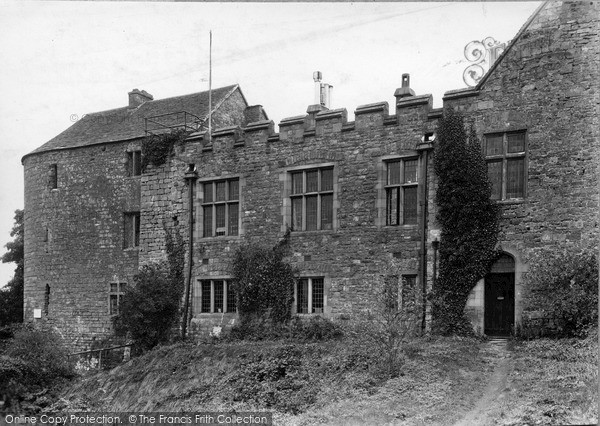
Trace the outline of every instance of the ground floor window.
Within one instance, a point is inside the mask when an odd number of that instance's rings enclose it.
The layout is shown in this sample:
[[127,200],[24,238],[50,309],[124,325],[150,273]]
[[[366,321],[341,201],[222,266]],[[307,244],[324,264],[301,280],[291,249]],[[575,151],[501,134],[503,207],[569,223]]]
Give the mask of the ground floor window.
[[295,295],[296,313],[301,314],[319,314],[324,312],[324,280],[321,276],[316,278],[300,278],[296,284]]
[[125,291],[126,283],[115,282],[109,284],[109,315],[115,315],[119,314],[119,310]]
[[224,279],[215,279],[211,280],[208,279],[204,280],[200,280],[194,283],[193,294],[193,310],[194,314],[209,313],[234,313],[237,311],[236,306],[236,300],[234,290],[230,280]]

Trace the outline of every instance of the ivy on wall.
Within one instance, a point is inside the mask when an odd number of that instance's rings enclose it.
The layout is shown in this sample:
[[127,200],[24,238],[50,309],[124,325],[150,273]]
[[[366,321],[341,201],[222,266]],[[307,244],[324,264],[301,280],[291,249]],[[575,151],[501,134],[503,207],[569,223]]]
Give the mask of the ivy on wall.
[[145,138],[142,143],[142,170],[145,171],[148,165],[159,166],[165,164],[168,159],[172,154],[176,143],[184,141],[188,134],[189,133],[182,129],[178,129],[171,132],[158,135],[150,135]]
[[289,244],[290,234],[289,229],[282,240],[272,248],[263,247],[255,245],[246,245],[239,248],[235,253],[233,263],[233,283],[237,301],[238,312],[242,323],[257,320],[266,320],[276,323],[285,323],[291,318],[291,309],[293,301],[293,288],[296,278],[296,270],[284,259],[289,253]]
[[465,129],[463,116],[451,108],[446,108],[437,128],[438,141],[434,151],[434,168],[438,183],[435,200],[438,210],[436,218],[441,227],[440,257],[439,274],[432,296],[433,320],[433,331],[440,334],[459,334],[472,332],[472,327],[463,314],[469,294],[479,280],[485,276],[497,256],[496,248],[499,232],[500,208],[491,198],[491,184],[479,141],[472,126],[468,135]]

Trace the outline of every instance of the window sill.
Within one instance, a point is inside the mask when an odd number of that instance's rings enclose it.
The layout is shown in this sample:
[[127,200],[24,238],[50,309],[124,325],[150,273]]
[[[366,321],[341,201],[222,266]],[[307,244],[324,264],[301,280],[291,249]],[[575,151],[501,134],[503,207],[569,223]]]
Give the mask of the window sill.
[[417,224],[405,224],[403,225],[383,225],[382,228],[391,229],[418,229],[419,225]]
[[123,251],[139,251],[140,247],[138,246],[134,246],[136,247],[129,247],[123,248]]
[[503,205],[522,204],[526,202],[526,199],[524,198],[515,198],[515,199],[495,200],[497,204]]
[[203,318],[209,318],[207,317],[213,318],[223,316],[223,315],[227,317],[236,316],[238,312],[227,312],[223,314],[224,313],[207,313],[206,312],[202,313],[194,314],[194,318],[198,319]]
[[300,231],[291,231],[291,234],[299,236],[304,235],[317,235],[328,234],[332,234],[337,232],[337,229],[331,229],[327,230],[320,230]]
[[326,315],[325,313],[296,313],[292,315],[298,317],[303,318],[307,318],[311,317],[320,316],[322,317]]
[[199,237],[199,240],[204,241],[218,241],[233,240],[237,240],[241,239],[243,235],[237,235],[235,236],[223,236],[203,237]]

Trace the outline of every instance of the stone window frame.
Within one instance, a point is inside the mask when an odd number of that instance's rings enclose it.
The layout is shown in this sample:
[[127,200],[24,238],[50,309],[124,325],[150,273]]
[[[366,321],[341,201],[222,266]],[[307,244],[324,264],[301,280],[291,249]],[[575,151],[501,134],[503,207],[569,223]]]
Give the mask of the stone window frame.
[[[204,277],[198,278],[193,282],[192,291],[192,311],[193,317],[197,317],[209,315],[233,314],[237,314],[237,305],[232,312],[233,307],[230,303],[235,303],[235,294],[232,287],[232,278],[228,276],[223,277]],[[217,282],[222,282],[222,287],[220,290],[222,293],[222,304],[221,308],[215,307],[215,301],[217,290],[219,290],[216,285]],[[210,284],[210,295],[208,299],[210,307],[206,310],[204,308],[205,296],[203,288],[205,284]],[[233,299],[230,297],[233,292]]]
[[[110,316],[114,316],[119,314],[120,308],[121,303],[125,293],[125,290],[128,284],[124,281],[114,281],[109,283],[108,308],[108,312]],[[117,308],[113,310],[113,306]],[[116,302],[113,304],[113,300]]]
[[332,168],[333,172],[332,178],[333,182],[332,219],[332,229],[302,230],[294,230],[293,233],[313,233],[334,232],[339,229],[338,212],[340,204],[339,199],[340,188],[339,185],[339,166],[334,162],[325,162],[323,163],[307,164],[285,168],[279,175],[279,179],[282,185],[282,207],[281,212],[283,220],[282,221],[281,231],[286,232],[288,228],[292,226],[292,203],[291,199],[292,193],[292,174],[296,172]]
[[141,229],[140,222],[141,216],[139,211],[133,211],[131,212],[124,212],[123,217],[123,249],[137,249],[140,245],[140,239]]
[[[498,162],[502,162],[500,197],[491,199],[498,202],[511,202],[523,200],[527,197],[528,167],[529,138],[527,128],[514,129],[486,132],[483,137],[482,152],[486,162],[486,168],[489,163]],[[508,171],[508,162],[512,159],[523,159],[523,176],[522,178],[523,192],[522,196],[509,197],[507,193]],[[512,134],[524,134],[524,147],[523,151],[508,153],[508,136]],[[502,135],[502,146],[503,152],[499,154],[487,154],[487,143],[488,137]]]
[[141,149],[133,149],[126,152],[126,165],[125,163],[127,177],[137,177],[141,176],[142,172],[142,153]]
[[[420,219],[421,209],[421,201],[422,195],[420,190],[423,181],[422,168],[422,158],[416,150],[414,151],[407,151],[396,154],[381,156],[377,162],[377,182],[376,186],[377,196],[376,207],[377,211],[376,226],[380,228],[384,227],[397,229],[401,228],[415,229],[418,225]],[[417,190],[417,198],[416,202],[417,206],[417,223],[392,225],[387,225],[387,195],[388,163],[396,161],[404,161],[406,160],[417,160],[417,180],[416,184],[410,183],[411,186],[416,186]]]
[[[323,316],[330,313],[329,299],[328,295],[331,287],[331,280],[328,275],[318,274],[303,274],[294,282],[294,295],[292,307],[292,315],[303,316]],[[307,310],[310,312],[298,312],[299,304],[298,295],[299,291],[298,287],[301,280],[308,280]],[[313,280],[322,280],[322,291],[323,295],[322,308],[317,308],[322,310],[319,312],[312,312],[314,308],[313,304],[314,284]]]
[[[197,187],[196,200],[195,198],[197,219],[196,229],[198,237],[203,240],[220,239],[239,239],[243,237],[244,233],[243,221],[244,213],[242,207],[244,203],[244,194],[246,186],[246,180],[242,175],[235,175],[217,176],[201,178],[196,181]],[[203,208],[209,204],[215,205],[214,201],[205,203],[204,185],[208,183],[213,183],[238,179],[238,231],[237,235],[228,235],[228,214],[226,214],[226,231],[225,235],[220,235],[204,236],[204,223],[205,217]],[[213,232],[217,231],[214,227],[216,216],[213,208]],[[229,205],[228,201],[235,201],[233,200],[228,200],[224,202]]]

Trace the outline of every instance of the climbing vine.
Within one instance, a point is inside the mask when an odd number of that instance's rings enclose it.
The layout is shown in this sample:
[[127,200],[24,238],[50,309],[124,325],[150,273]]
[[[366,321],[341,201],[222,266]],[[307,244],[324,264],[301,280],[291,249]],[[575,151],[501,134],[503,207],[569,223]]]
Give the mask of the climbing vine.
[[497,255],[495,248],[498,240],[500,213],[499,207],[491,198],[491,184],[487,174],[487,167],[481,151],[481,146],[473,128],[467,133],[465,129],[463,116],[451,108],[446,108],[438,126],[437,132],[438,140],[434,152],[434,168],[438,183],[435,201],[438,209],[437,220],[441,227],[441,233],[439,277],[433,290],[433,326],[434,332],[446,335],[473,331],[464,315],[464,311],[469,294],[479,280],[485,276]]
[[157,135],[150,135],[145,138],[142,143],[142,170],[145,171],[148,165],[159,166],[163,165],[172,154],[176,143],[184,141],[188,134],[185,130],[179,129],[168,133]]
[[291,310],[293,299],[293,288],[296,277],[296,270],[284,259],[289,253],[290,232],[288,231],[282,240],[272,248],[268,248],[256,245],[246,245],[239,248],[235,253],[233,263],[233,278],[234,288],[237,299],[238,312],[242,323],[257,320],[266,320],[276,323],[283,323],[291,319]]

